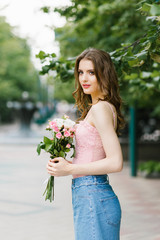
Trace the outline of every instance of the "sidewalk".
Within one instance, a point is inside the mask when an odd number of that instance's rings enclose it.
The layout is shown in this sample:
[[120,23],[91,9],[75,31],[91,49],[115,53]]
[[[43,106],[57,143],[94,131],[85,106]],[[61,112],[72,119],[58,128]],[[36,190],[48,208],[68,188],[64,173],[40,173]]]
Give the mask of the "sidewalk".
[[[37,156],[36,149],[36,145],[39,141],[39,137],[26,144],[19,144],[1,143],[0,148],[0,235],[0,239],[9,240],[74,240],[72,213],[71,196],[71,177],[55,178],[55,201],[51,203],[44,200],[43,193],[45,186],[43,183],[48,176],[45,169],[48,156],[45,152],[41,156]],[[140,177],[134,178],[130,177],[129,168],[125,163],[123,171],[119,173],[109,175],[110,182],[119,198],[121,203],[122,211],[121,240],[160,240],[160,179],[144,179]]]
[[123,171],[119,173],[115,174],[110,174],[110,182],[118,196],[121,203],[122,211],[122,219],[121,236],[121,240],[160,240],[160,179],[146,179],[139,177],[130,177],[130,170],[128,166],[124,166]]

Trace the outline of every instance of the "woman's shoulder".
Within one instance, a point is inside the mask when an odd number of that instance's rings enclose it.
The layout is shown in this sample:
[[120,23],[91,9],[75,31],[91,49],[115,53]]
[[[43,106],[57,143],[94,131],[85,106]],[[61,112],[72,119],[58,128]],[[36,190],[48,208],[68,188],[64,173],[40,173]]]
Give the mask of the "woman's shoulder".
[[97,114],[102,111],[102,112],[109,113],[113,114],[116,113],[116,110],[114,105],[106,101],[99,101],[91,107],[91,110],[93,114]]
[[114,129],[116,129],[116,116],[117,116],[115,107],[114,106],[114,105],[106,101],[99,101],[99,102],[92,106],[92,113],[91,111],[94,120],[98,121],[99,123],[99,124],[103,125],[105,124],[106,126],[106,122],[112,122],[113,124]]

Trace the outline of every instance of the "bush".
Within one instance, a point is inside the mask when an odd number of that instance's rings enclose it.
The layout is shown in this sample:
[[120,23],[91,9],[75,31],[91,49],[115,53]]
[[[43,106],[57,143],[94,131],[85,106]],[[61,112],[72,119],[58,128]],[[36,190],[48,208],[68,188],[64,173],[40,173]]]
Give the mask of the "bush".
[[139,165],[139,169],[142,173],[144,171],[148,174],[150,174],[154,172],[159,173],[160,173],[160,162],[152,161],[147,161],[149,162],[142,163]]

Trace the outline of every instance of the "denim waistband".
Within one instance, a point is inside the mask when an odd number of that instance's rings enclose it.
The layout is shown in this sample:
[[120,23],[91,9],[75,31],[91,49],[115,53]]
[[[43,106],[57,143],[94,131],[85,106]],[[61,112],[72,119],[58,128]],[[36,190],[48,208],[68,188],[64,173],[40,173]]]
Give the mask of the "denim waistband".
[[101,184],[105,184],[108,183],[109,185],[109,179],[108,175],[88,175],[90,176],[85,176],[77,178],[72,179],[72,187],[77,187],[85,185]]

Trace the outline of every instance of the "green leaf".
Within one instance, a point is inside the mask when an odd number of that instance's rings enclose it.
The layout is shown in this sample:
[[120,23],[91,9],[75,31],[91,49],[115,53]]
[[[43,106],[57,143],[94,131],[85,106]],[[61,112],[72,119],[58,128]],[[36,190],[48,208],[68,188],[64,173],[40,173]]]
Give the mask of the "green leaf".
[[38,143],[37,150],[38,155],[40,155],[41,151],[40,143],[39,145]]
[[46,6],[43,7],[39,9],[45,13],[49,13],[50,11],[50,7]]
[[145,46],[144,50],[149,50],[149,49],[151,46],[151,42],[149,41],[145,41],[147,42]]
[[132,73],[129,75],[125,75],[125,79],[127,80],[134,79],[138,78],[138,74],[136,73]]
[[50,55],[54,58],[57,56],[55,55],[57,54],[53,53]]
[[160,14],[160,6],[156,4],[152,4],[150,10],[150,14],[153,16],[159,16]]
[[41,149],[45,149],[45,144],[42,142],[40,142],[37,147],[37,152],[39,156],[41,152]]
[[55,145],[57,145],[57,141],[58,141],[56,137],[55,135],[54,140]]
[[53,141],[45,136],[44,135],[44,140],[43,140],[45,144],[45,151],[47,151],[47,152],[52,148],[54,143],[53,142]]
[[42,75],[48,73],[50,69],[50,66],[48,65],[46,65],[42,67],[42,71],[40,71],[40,75],[41,73]]
[[144,79],[147,78],[149,78],[151,76],[151,72],[148,72],[144,71],[140,73],[140,77]]
[[139,60],[145,60],[147,56],[147,51],[143,51],[134,55],[137,57],[138,57]]
[[135,59],[131,61],[128,61],[129,66],[133,67],[137,67],[140,66],[144,64],[144,61],[142,60],[140,61],[139,59]]
[[67,148],[65,151],[66,152],[70,152],[70,149]]
[[64,158],[65,157],[65,153],[62,151],[60,151],[59,156]]
[[51,151],[51,149],[53,145],[54,144],[46,144],[45,147],[45,151],[49,152],[50,149]]
[[147,3],[144,3],[141,9],[139,9],[143,12],[149,12],[150,10],[152,5]]
[[151,53],[151,58],[156,62],[160,63],[160,55],[153,53]]
[[75,147],[73,150],[73,154],[72,154],[71,158],[75,157]]
[[54,151],[54,155],[58,156],[58,152],[55,148]]
[[150,83],[146,83],[146,87],[149,89],[154,88],[154,84]]
[[44,135],[44,140],[43,140],[45,144],[52,144],[53,143],[51,139],[50,139],[45,136]]
[[44,51],[40,51],[39,54],[36,55],[36,58],[40,58],[41,60],[45,58],[46,56],[45,52]]

